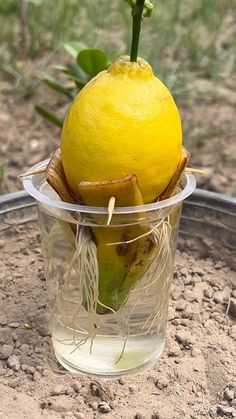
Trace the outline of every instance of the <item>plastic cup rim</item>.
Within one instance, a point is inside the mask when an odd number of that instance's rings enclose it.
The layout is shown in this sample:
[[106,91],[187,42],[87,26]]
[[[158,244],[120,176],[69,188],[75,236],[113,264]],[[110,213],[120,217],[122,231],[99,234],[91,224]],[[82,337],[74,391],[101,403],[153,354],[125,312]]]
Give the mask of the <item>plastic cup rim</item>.
[[[81,213],[98,214],[107,214],[108,210],[107,207],[86,206],[86,205],[73,204],[53,199],[44,194],[37,189],[34,184],[33,179],[37,176],[42,176],[42,174],[36,174],[24,178],[23,183],[24,189],[34,198],[39,202],[46,205],[60,209],[65,210]],[[153,211],[168,207],[179,203],[186,199],[189,195],[190,196],[196,187],[196,179],[192,174],[188,173],[184,173],[186,184],[183,190],[182,190],[177,194],[172,197],[162,201],[157,201],[153,203],[137,206],[119,207],[115,207],[114,214],[131,214],[136,213]],[[50,159],[48,159],[38,163],[30,168],[30,171],[35,171],[33,170],[39,169],[47,165]]]

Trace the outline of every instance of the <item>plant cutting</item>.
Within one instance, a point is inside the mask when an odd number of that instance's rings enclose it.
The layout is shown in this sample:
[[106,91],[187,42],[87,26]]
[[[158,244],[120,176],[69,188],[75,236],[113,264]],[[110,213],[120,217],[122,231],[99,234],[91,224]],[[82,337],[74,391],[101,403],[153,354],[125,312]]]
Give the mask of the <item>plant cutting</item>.
[[56,356],[67,369],[103,375],[119,375],[145,366],[159,358],[163,350],[169,291],[173,270],[173,262],[182,200],[191,193],[195,183],[191,176],[182,177],[190,154],[182,146],[182,133],[180,116],[172,95],[159,79],[154,75],[150,64],[138,56],[138,49],[142,19],[152,13],[152,3],[142,0],[127,0],[132,12],[132,42],[130,56],[121,57],[91,79],[75,98],[68,112],[63,125],[60,150],[56,151],[47,165],[44,177],[41,164],[31,179],[25,180],[25,186],[33,195],[36,189],[42,232],[42,241],[46,264],[48,282],[53,295],[53,343]]

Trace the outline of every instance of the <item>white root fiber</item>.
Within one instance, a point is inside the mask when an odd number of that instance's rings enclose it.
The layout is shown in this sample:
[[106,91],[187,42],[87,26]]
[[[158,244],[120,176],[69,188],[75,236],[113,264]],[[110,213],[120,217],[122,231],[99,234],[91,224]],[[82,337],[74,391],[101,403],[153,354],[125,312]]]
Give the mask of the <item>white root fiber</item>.
[[[65,273],[63,286],[59,292],[60,296],[57,303],[57,311],[68,312],[68,301],[72,298],[71,296],[76,289],[76,308],[71,315],[64,315],[65,326],[73,329],[74,334],[73,339],[60,340],[60,342],[71,346],[72,350],[71,353],[76,351],[83,345],[90,341],[90,352],[92,353],[93,344],[99,329],[100,324],[106,314],[101,315],[97,314],[97,306],[99,304],[110,311],[110,315],[114,315],[114,321],[119,326],[120,336],[124,336],[124,341],[122,349],[116,363],[121,359],[124,354],[126,345],[130,335],[137,336],[164,332],[166,320],[170,287],[172,276],[172,268],[173,260],[170,242],[172,230],[170,223],[170,217],[165,211],[161,210],[162,217],[156,224],[152,221],[150,224],[150,231],[132,240],[121,242],[124,243],[131,243],[144,237],[149,236],[155,245],[153,252],[152,262],[143,276],[130,291],[128,297],[118,312],[116,312],[99,301],[99,269],[97,259],[97,247],[91,237],[90,229],[76,222],[75,250]],[[144,319],[144,323],[139,333],[131,333],[133,317],[139,312],[139,306],[149,294],[153,295],[152,302],[152,306]],[[87,314],[87,325],[86,329],[80,327],[80,317],[86,308]],[[119,243],[108,243],[108,245],[116,245]],[[78,339],[79,334],[85,337]],[[50,240],[54,239],[50,236]]]

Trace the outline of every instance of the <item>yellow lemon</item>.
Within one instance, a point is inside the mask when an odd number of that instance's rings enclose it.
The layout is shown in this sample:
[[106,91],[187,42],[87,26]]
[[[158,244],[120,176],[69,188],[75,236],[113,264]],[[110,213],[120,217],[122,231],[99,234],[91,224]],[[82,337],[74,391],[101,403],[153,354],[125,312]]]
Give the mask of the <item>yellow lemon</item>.
[[174,173],[180,158],[182,139],[181,121],[177,107],[170,92],[165,86],[153,73],[151,66],[144,60],[139,58],[137,62],[130,62],[128,57],[122,57],[109,66],[108,70],[100,73],[88,83],[76,97],[69,110],[63,127],[61,145],[62,161],[67,180],[74,193],[78,193],[78,186],[80,182],[86,181],[90,182],[111,180],[123,178],[129,174],[136,175],[142,195],[144,203],[149,203],[154,201],[166,187]]

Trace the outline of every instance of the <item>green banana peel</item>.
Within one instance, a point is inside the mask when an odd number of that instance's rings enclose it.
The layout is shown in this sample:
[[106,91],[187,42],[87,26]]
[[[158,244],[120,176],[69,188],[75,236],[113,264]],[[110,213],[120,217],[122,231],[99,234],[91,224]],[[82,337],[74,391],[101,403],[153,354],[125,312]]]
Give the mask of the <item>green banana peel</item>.
[[[99,301],[97,307],[97,313],[103,314],[113,310],[118,311],[127,298],[130,290],[144,274],[153,259],[153,244],[149,236],[139,238],[131,242],[128,242],[148,232],[150,229],[145,213],[129,214],[130,224],[122,225],[122,216],[114,214],[111,225],[104,227],[104,218],[101,226],[92,227],[92,231],[97,245],[97,256],[99,272]],[[116,197],[116,207],[143,205],[143,198],[135,175],[128,175],[126,178],[104,182],[81,182],[78,187],[78,192],[80,197],[85,205],[93,205],[107,207],[111,196]],[[93,217],[95,222],[99,225],[99,216]]]

